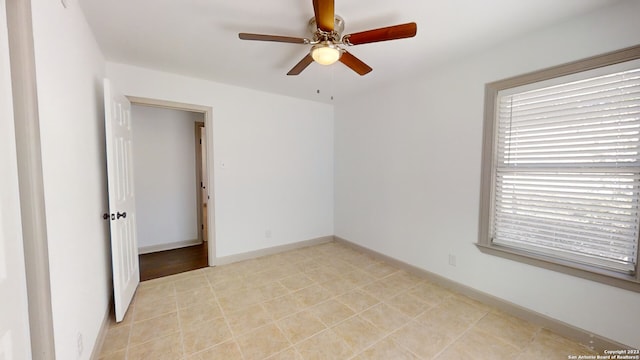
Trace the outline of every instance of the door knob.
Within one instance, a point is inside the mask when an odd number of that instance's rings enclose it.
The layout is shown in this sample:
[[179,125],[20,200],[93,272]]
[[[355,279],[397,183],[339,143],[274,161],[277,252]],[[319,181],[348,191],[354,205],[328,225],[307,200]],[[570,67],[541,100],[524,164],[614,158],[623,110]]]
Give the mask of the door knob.
[[122,218],[126,218],[126,214],[127,216],[126,212],[120,213],[121,212],[117,212],[117,219],[120,219],[122,216]]

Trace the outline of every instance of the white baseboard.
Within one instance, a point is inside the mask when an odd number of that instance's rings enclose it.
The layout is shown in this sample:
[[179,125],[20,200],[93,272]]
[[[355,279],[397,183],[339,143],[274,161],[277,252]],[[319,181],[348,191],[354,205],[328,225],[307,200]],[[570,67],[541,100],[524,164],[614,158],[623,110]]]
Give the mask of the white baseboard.
[[187,240],[177,242],[162,244],[147,246],[137,248],[139,254],[144,254],[156,252],[176,249],[201,244],[202,242],[197,239]]
[[246,260],[257,258],[264,256],[271,255],[283,252],[330,242],[334,240],[334,236],[325,236],[317,238],[302,241],[283,245],[266,248],[248,252],[226,256],[216,258],[216,265],[223,265]]
[[90,358],[92,360],[98,360],[105,339],[109,328],[111,310],[113,307],[113,302],[110,300],[105,314],[93,348]]
[[400,269],[420,277],[428,279],[433,282],[448,289],[476,300],[506,313],[552,331],[557,334],[582,344],[602,354],[603,350],[620,349],[633,349],[631,347],[566,323],[486,293],[456,282],[444,277],[396,259],[336,236],[334,236],[335,241],[370,255]]

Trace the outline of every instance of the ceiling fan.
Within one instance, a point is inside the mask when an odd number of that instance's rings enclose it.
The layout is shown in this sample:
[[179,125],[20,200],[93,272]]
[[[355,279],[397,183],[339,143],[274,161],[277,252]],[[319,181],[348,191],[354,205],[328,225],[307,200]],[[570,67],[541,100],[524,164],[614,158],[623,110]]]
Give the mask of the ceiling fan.
[[329,65],[339,61],[360,75],[365,75],[373,69],[338,45],[348,46],[413,37],[417,31],[417,26],[414,22],[355,33],[342,35],[344,28],[344,20],[334,12],[334,0],[313,0],[313,5],[315,17],[310,19],[308,26],[312,35],[310,39],[306,38],[272,35],[245,33],[239,33],[239,38],[245,40],[268,41],[312,45],[310,52],[287,73],[287,75],[298,75],[314,61],[324,65]]

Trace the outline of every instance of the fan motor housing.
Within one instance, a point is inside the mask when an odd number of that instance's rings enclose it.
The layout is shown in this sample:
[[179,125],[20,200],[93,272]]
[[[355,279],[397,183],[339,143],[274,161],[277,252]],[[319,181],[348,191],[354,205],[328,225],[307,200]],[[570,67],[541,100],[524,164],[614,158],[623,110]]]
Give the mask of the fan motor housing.
[[[313,36],[315,41],[321,41],[325,40],[334,41],[338,41],[341,35],[344,30],[344,19],[338,15],[334,15],[334,25],[333,38],[323,38],[323,32],[318,28],[315,17],[311,18],[308,23],[308,29]],[[333,34],[328,34],[324,33],[325,37]]]

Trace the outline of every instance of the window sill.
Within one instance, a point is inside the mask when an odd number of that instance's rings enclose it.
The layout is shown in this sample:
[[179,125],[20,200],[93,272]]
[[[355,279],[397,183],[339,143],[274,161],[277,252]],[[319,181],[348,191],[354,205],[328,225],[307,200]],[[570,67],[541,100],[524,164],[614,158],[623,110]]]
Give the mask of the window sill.
[[538,267],[567,274],[589,280],[624,289],[636,292],[640,292],[640,279],[635,275],[626,275],[595,268],[580,264],[518,250],[501,246],[476,243],[476,245],[481,252]]

